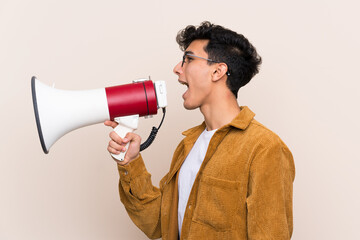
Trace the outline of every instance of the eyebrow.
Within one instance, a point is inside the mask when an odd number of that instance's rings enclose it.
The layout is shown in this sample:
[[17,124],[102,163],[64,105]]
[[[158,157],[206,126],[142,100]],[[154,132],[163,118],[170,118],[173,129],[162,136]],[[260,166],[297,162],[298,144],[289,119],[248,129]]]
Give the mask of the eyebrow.
[[194,52],[190,51],[186,51],[185,50],[184,55],[190,54],[194,54]]

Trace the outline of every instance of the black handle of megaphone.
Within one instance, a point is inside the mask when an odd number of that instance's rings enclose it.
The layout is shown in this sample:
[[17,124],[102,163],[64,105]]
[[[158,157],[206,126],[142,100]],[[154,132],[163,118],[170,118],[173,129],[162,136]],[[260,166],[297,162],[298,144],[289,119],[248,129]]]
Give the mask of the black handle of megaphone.
[[146,141],[141,144],[140,147],[140,151],[142,151],[149,147],[153,142],[163,122],[165,115],[166,112],[166,108],[162,108],[163,114],[162,120],[161,121],[158,127],[153,126],[150,134]]

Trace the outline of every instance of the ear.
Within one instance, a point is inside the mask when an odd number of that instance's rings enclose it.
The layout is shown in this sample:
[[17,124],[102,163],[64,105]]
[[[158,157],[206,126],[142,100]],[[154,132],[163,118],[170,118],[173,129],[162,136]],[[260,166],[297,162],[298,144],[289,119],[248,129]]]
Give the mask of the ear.
[[225,63],[217,63],[214,69],[213,70],[212,77],[212,81],[217,81],[223,79],[223,77],[227,76],[226,74],[228,70],[227,64]]

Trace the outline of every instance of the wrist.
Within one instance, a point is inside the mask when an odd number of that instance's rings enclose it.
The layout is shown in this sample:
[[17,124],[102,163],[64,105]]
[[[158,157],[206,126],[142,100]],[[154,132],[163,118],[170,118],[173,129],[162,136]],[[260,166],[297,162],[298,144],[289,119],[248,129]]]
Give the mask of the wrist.
[[140,157],[140,153],[139,152],[136,156],[130,159],[126,159],[126,155],[124,161],[120,161],[116,159],[113,157],[113,158],[117,163],[119,166],[125,166],[129,164]]

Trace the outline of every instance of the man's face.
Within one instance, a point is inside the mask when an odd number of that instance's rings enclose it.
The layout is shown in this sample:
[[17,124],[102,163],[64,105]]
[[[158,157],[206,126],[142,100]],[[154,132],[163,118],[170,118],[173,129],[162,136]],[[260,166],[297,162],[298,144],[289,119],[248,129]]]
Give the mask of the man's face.
[[202,58],[200,58],[190,56],[186,56],[185,61],[182,67],[182,62],[180,62],[175,66],[173,71],[178,77],[178,81],[182,84],[186,85],[188,89],[183,95],[184,103],[184,107],[189,110],[204,106],[211,103],[211,91],[213,86],[211,81],[212,77],[212,73],[214,70],[214,66],[208,64],[208,60],[200,59],[203,58],[208,59],[208,54],[204,51],[204,47],[208,44],[208,40],[194,40],[185,51],[185,54],[188,53]]

